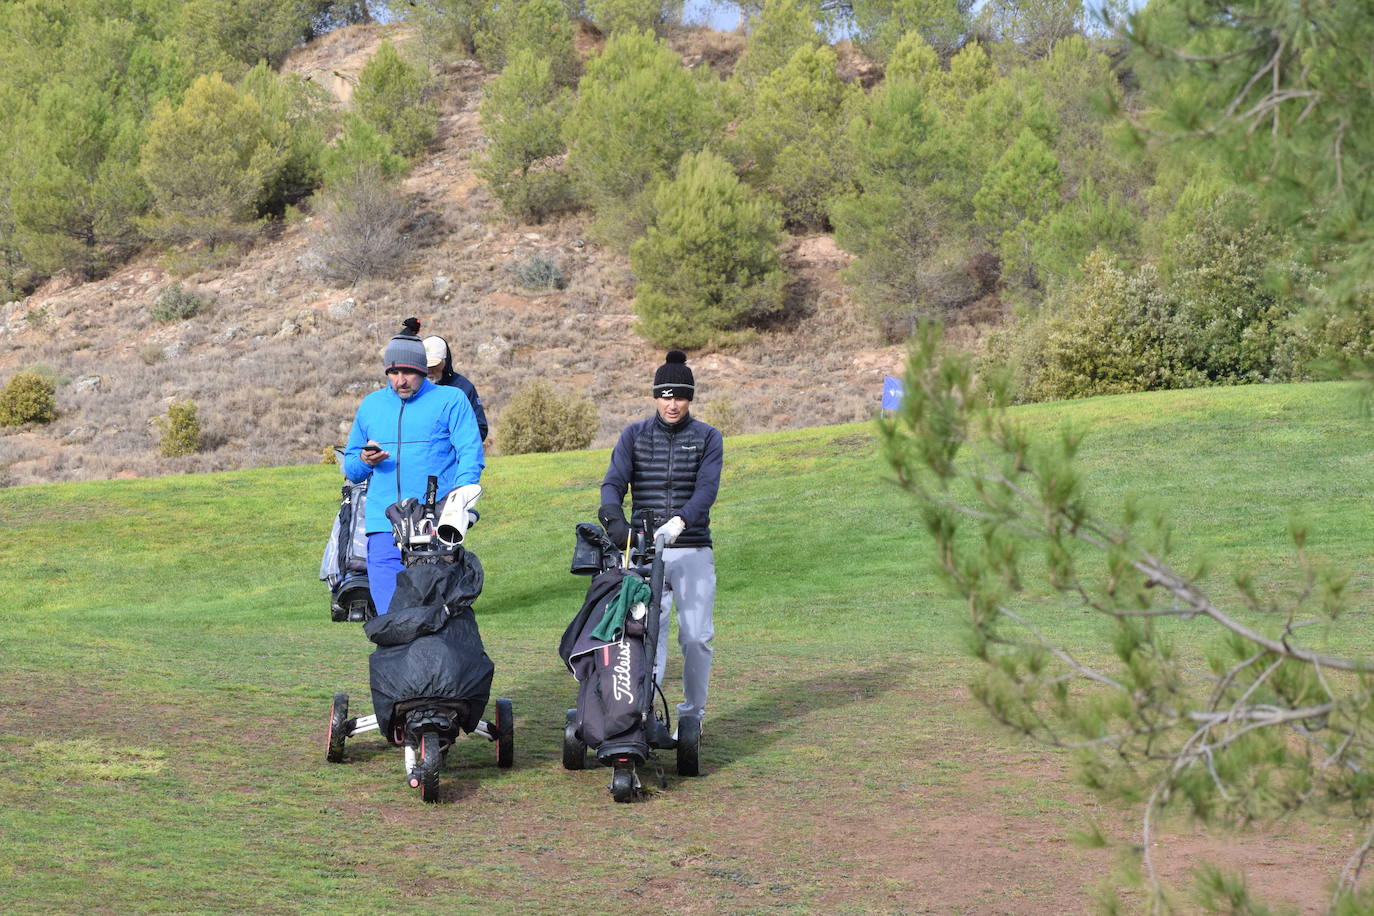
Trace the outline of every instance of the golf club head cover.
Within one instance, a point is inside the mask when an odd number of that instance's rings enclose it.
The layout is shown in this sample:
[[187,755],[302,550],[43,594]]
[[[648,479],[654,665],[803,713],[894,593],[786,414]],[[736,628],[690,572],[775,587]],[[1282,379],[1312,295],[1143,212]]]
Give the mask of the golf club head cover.
[[603,504],[598,511],[598,519],[612,542],[618,549],[622,549],[628,540],[630,529],[624,513],[623,506],[616,504]]
[[462,543],[467,529],[476,519],[477,512],[472,508],[482,493],[481,484],[472,483],[458,487],[451,491],[441,504],[435,531],[440,541],[447,546],[452,547]]

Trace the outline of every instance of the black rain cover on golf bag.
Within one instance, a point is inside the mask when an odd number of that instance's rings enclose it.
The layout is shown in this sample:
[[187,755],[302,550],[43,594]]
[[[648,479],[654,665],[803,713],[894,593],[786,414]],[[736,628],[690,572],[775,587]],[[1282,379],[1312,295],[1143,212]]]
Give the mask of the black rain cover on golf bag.
[[608,642],[592,635],[599,625],[606,610],[618,597],[626,577],[639,577],[633,570],[613,569],[596,576],[589,587],[584,603],[560,641],[559,654],[579,683],[578,710],[580,739],[600,756],[621,753],[646,755],[650,744],[660,745],[645,735],[643,715],[653,705],[646,693],[653,690],[651,663],[646,654],[643,621],[626,620],[624,631],[618,641]]
[[477,727],[489,698],[494,666],[484,650],[471,604],[481,593],[483,574],[480,563],[471,551],[459,550],[453,563],[424,564],[407,567],[399,575],[390,611],[365,623],[364,632],[378,646],[369,657],[372,699],[380,730],[390,741],[394,736],[393,722],[397,704],[420,699],[462,703],[466,707],[458,725],[468,733]]
[[357,600],[372,605],[366,566],[366,541],[365,506],[368,484],[366,480],[360,483],[346,482],[342,488],[340,507],[323,555],[319,578],[329,584],[332,616],[336,621],[347,619],[349,606]]

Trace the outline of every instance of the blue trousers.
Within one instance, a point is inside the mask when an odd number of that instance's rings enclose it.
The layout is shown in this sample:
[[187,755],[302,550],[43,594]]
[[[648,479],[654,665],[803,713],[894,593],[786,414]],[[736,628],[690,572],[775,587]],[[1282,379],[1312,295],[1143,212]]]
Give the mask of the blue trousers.
[[369,586],[375,608],[379,615],[387,614],[396,586],[396,579],[403,566],[400,551],[394,540],[392,532],[375,532],[367,535],[367,567]]

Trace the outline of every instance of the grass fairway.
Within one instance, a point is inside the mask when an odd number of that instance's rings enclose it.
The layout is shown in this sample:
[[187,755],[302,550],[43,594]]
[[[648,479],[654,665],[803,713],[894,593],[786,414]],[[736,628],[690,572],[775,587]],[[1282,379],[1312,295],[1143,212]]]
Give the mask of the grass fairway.
[[[967,698],[960,609],[932,576],[928,544],[908,498],[887,481],[868,425],[728,439],[721,497],[713,517],[719,578],[715,670],[699,780],[677,779],[644,803],[616,806],[605,789],[608,771],[565,772],[560,765],[562,719],[576,692],[555,651],[588,581],[568,574],[574,522],[593,519],[607,451],[494,458],[486,474],[482,521],[469,538],[488,574],[476,614],[497,672],[493,693],[515,700],[516,768],[498,771],[490,745],[467,738],[451,752],[438,806],[425,806],[403,782],[399,752],[372,733],[350,741],[345,765],[326,764],[322,742],[331,692],[349,691],[356,712],[368,712],[366,642],[357,626],[328,622],[327,590],[315,577],[338,497],[338,469],[322,466],[158,479],[25,487],[0,492],[0,913],[370,913],[390,909],[455,913],[1082,913],[1109,859],[1069,848],[1066,836],[1089,815],[1129,830],[1124,814],[1102,810],[1071,783],[1069,761],[1000,732]],[[1090,429],[1081,464],[1107,510],[1128,490],[1171,511],[1183,557],[1213,557],[1217,598],[1236,560],[1275,582],[1288,563],[1287,522],[1296,512],[1311,522],[1310,549],[1354,570],[1351,589],[1369,595],[1374,433],[1347,385],[1299,385],[1159,393],[1023,408],[1019,414],[1045,429],[1066,419]],[[1265,835],[1282,853],[1230,856],[1280,893],[1301,893],[1338,873],[1348,835],[1341,825],[1291,824]],[[1045,616],[1074,648],[1090,653],[1103,630],[1078,610]],[[666,690],[678,700],[674,651]]]

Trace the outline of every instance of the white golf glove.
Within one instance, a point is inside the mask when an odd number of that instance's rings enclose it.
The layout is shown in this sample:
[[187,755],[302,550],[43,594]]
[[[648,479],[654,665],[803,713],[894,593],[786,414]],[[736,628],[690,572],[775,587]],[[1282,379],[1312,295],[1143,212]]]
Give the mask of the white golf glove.
[[664,536],[666,544],[672,545],[685,529],[686,524],[681,517],[675,516],[659,527],[654,533],[653,538],[656,542],[660,535]]

